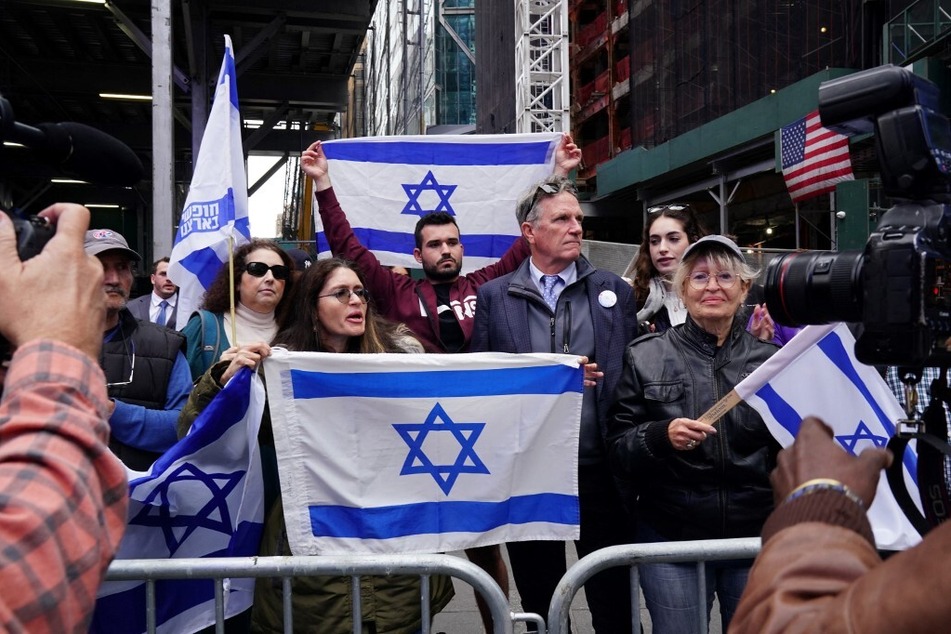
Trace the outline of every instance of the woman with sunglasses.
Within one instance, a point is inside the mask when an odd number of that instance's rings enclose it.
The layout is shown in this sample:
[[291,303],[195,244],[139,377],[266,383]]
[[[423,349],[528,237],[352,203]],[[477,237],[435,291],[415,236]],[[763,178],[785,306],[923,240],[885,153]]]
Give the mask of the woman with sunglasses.
[[[364,277],[353,263],[334,258],[317,262],[303,272],[287,322],[273,339],[273,344],[290,350],[342,353],[418,352],[423,346],[404,329],[378,315],[366,289]],[[364,577],[360,579],[363,628],[379,632],[418,632],[421,626],[420,581],[416,576]],[[292,602],[294,630],[344,634],[353,631],[351,619],[350,577],[298,577],[292,581]],[[242,367],[256,368],[270,353],[270,346],[261,343],[240,346],[227,360],[215,364],[201,377],[182,413],[180,423],[187,427],[228,380]],[[265,524],[260,556],[285,556],[291,554],[287,540],[277,472],[265,466]],[[253,632],[279,633],[284,631],[282,579],[259,579],[256,585],[251,621]],[[437,574],[430,579],[431,610],[434,614],[443,609],[453,596],[451,579]],[[266,405],[259,438],[263,458],[274,451],[269,409]]]
[[[779,349],[773,344],[762,341],[746,330],[745,319],[736,318],[756,274],[745,261],[740,248],[725,236],[711,235],[699,239],[686,249],[670,284],[685,304],[687,314],[684,325],[635,339],[625,350],[624,367],[609,416],[607,441],[610,463],[617,476],[630,483],[636,493],[629,498],[637,523],[637,542],[660,542],[758,536],[773,505],[769,476],[780,448],[756,411],[743,402],[724,414],[714,425],[698,419],[715,403]],[[696,564],[654,564],[641,566],[640,580],[655,634],[705,631],[715,591],[719,600],[724,632],[727,628],[745,586],[751,562],[708,562],[706,566],[706,606],[699,605]]]
[[638,312],[637,319],[642,331],[661,332],[675,325],[685,322],[686,310],[681,299],[671,288],[671,281],[686,248],[707,233],[690,206],[683,204],[670,204],[649,208],[640,248],[634,262],[625,277],[632,280]]
[[276,242],[254,238],[250,242],[237,248],[234,255],[235,327],[237,342],[231,342],[232,324],[230,306],[230,272],[227,266],[222,267],[205,294],[201,310],[192,315],[182,332],[188,341],[186,354],[193,380],[197,380],[211,365],[221,359],[222,355],[235,353],[237,345],[257,342],[270,343],[286,315],[293,281],[290,274],[294,269],[293,260]]

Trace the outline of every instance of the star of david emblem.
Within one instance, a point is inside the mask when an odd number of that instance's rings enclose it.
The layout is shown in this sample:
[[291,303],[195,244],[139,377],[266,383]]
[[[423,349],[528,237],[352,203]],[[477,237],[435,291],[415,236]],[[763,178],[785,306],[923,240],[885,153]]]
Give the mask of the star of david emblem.
[[[444,493],[448,495],[460,474],[490,474],[489,470],[476,453],[474,446],[485,427],[485,423],[459,423],[452,420],[438,402],[433,408],[423,423],[397,423],[392,425],[407,444],[409,451],[399,475],[430,474]],[[448,433],[459,443],[459,452],[452,464],[434,464],[422,447],[428,436],[433,433]]]
[[[440,185],[431,171],[429,171],[419,184],[401,184],[409,200],[401,212],[403,214],[424,216],[434,212],[443,211],[455,216],[455,213],[450,204],[449,199],[458,185]],[[420,200],[420,195],[428,191],[433,191],[439,200],[434,208],[422,208]],[[432,200],[431,196],[427,199]]]
[[[244,471],[212,474],[204,472],[191,464],[183,464],[170,474],[152,490],[143,502],[143,507],[135,516],[129,520],[129,524],[161,528],[171,557],[196,529],[203,528],[230,536],[232,532],[232,521],[227,502],[227,497],[238,485],[245,475]],[[206,503],[193,515],[188,515],[178,512],[172,515],[170,500],[173,496],[169,490],[174,486],[185,488],[189,496],[193,496],[195,483],[205,486],[209,495]]]
[[858,455],[856,448],[860,442],[865,441],[873,443],[875,447],[885,447],[888,441],[887,437],[875,435],[867,425],[862,421],[860,421],[855,431],[852,435],[838,435],[834,437],[851,455]]

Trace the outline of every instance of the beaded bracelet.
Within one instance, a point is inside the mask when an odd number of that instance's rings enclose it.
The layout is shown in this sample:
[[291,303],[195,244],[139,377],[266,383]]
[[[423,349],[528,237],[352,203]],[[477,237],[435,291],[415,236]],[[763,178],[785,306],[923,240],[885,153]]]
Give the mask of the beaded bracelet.
[[784,504],[804,496],[820,491],[834,491],[843,495],[848,499],[858,505],[861,509],[865,510],[865,504],[855,493],[844,484],[838,480],[827,478],[816,478],[803,483],[796,488],[785,497]]

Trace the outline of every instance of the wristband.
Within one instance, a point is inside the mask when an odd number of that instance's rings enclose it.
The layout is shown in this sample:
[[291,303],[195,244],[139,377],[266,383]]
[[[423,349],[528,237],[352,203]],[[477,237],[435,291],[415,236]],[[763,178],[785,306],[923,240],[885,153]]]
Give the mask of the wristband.
[[827,478],[816,478],[808,481],[800,485],[787,495],[783,503],[787,503],[804,496],[820,491],[834,491],[843,495],[857,505],[863,510],[865,510],[865,504],[855,493],[844,484],[838,480]]

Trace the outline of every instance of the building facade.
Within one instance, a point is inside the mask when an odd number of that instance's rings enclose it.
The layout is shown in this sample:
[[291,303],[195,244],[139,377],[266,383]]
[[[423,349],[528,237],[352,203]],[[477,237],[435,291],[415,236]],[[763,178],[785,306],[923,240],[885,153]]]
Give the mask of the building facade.
[[[877,164],[872,139],[852,139],[851,155],[856,181],[839,185],[835,193],[792,204],[778,162],[780,129],[816,109],[819,82],[884,63],[909,64],[941,85],[947,82],[948,45],[940,40],[950,25],[941,16],[939,0],[925,2],[844,0],[834,3],[811,0],[765,3],[746,0],[569,0],[571,91],[571,130],[585,157],[577,179],[587,195],[588,237],[615,242],[638,242],[647,206],[665,202],[689,202],[700,211],[709,229],[734,235],[742,245],[760,249],[837,248],[862,245],[878,213],[888,206],[877,185]],[[479,71],[478,132],[509,132],[514,113],[506,72],[515,73],[514,56],[507,72],[504,49],[515,36],[514,27],[504,25],[513,0],[481,0],[478,15],[497,15],[493,24],[477,23],[477,46],[494,44],[490,67]],[[498,86],[489,89],[483,82],[490,72]],[[834,211],[848,210],[841,220]]]

